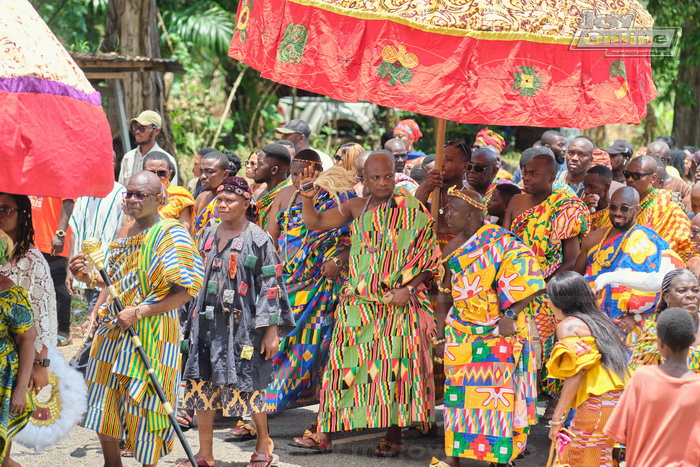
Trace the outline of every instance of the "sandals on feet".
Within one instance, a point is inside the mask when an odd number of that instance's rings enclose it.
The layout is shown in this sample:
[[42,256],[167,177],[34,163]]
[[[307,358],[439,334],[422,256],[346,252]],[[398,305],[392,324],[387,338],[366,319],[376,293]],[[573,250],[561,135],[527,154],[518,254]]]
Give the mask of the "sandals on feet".
[[178,409],[176,415],[176,419],[183,432],[188,430],[192,428],[192,424],[193,418],[183,409]]
[[254,426],[249,423],[245,423],[241,420],[239,420],[236,427],[229,432],[229,436],[224,441],[243,441],[252,440],[257,438],[257,432]]
[[289,446],[305,449],[311,450],[316,452],[325,454],[331,452],[330,446],[316,433],[309,433],[307,429],[307,432],[303,435],[302,439],[308,439],[312,440],[316,444],[313,446],[311,446],[299,443],[295,441],[288,443]]
[[[215,463],[209,464],[204,458],[200,456],[195,454],[194,457],[195,462],[196,460],[196,467],[214,467]],[[186,459],[178,463],[176,467],[184,467],[186,464],[191,466],[192,467],[190,462]]]
[[375,455],[382,457],[395,457],[402,453],[404,449],[402,443],[397,443],[390,441],[385,438],[381,438],[375,451]]
[[253,467],[254,463],[259,463],[266,462],[265,467],[277,466],[279,462],[279,457],[275,454],[262,454],[254,452],[251,457],[250,461],[246,467]]

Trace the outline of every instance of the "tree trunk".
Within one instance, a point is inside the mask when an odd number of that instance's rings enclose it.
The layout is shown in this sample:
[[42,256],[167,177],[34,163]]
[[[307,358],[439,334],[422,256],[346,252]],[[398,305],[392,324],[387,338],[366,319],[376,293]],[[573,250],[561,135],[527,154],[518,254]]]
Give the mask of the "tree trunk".
[[[160,58],[160,31],[158,27],[156,0],[109,0],[107,21],[105,29],[105,38],[101,46],[102,52],[115,52],[121,55]],[[173,136],[165,103],[163,72],[127,72],[123,81],[126,115],[128,119],[135,117],[143,110],[154,110],[160,114],[163,120],[161,132],[158,138],[158,144],[171,154],[176,155]],[[111,100],[108,109],[110,120],[117,121],[117,104]]]
[[700,67],[697,63],[693,63],[694,57],[697,53],[695,49],[696,41],[690,39],[698,33],[695,23],[687,22],[683,28],[683,39],[681,45],[674,109],[673,135],[676,139],[678,148],[688,145],[697,145],[700,141],[700,127],[697,123],[698,104],[700,100]]

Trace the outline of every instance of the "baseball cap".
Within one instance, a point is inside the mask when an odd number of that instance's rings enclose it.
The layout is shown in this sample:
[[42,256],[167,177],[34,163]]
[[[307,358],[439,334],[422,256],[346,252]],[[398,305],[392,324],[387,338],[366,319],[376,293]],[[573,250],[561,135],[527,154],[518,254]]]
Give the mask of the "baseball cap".
[[276,128],[275,131],[282,134],[286,134],[299,133],[307,137],[311,134],[311,130],[309,126],[305,121],[298,119],[293,119],[285,125],[281,127]]
[[140,113],[137,117],[130,120],[130,123],[136,122],[143,126],[150,125],[154,125],[160,128],[162,123],[161,116],[156,112],[151,110],[147,110]]
[[632,145],[625,140],[619,139],[614,141],[612,145],[608,148],[602,149],[609,154],[612,155],[618,154],[622,154],[626,156],[632,156],[634,152]]

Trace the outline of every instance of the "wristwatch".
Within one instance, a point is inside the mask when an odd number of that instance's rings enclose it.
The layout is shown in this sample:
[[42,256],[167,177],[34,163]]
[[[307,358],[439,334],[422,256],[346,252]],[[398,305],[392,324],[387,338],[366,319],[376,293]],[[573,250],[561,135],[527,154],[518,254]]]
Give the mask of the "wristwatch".
[[55,234],[57,237],[62,238],[66,236],[66,232],[63,230],[57,230]]
[[39,365],[48,368],[50,364],[50,360],[47,358],[43,359],[35,359],[34,362],[35,365]]
[[503,316],[504,316],[507,318],[512,320],[516,320],[517,318],[517,313],[511,309],[509,308],[503,311],[502,312]]
[[636,323],[640,323],[643,319],[642,314],[632,313],[632,315]]
[[339,258],[335,257],[333,257],[332,260],[335,264],[336,266],[341,267],[342,267],[343,263],[342,262]]
[[416,291],[416,288],[410,285],[407,285],[406,287],[408,290],[410,295],[415,295]]

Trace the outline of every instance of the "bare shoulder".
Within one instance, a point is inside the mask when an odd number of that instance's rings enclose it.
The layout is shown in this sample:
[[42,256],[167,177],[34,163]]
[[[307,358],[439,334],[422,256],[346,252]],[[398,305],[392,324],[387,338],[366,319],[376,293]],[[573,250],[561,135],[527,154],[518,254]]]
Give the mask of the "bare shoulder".
[[460,235],[456,235],[458,236],[453,237],[442,250],[442,257],[445,258],[459,248],[464,242]]
[[569,317],[563,320],[557,325],[556,330],[557,338],[562,339],[569,337],[585,337],[591,335],[590,330],[586,324],[580,319],[576,317]]
[[289,203],[292,197],[296,191],[296,189],[293,185],[289,185],[291,186],[284,187],[275,198],[274,203],[276,205],[280,208],[285,205]]
[[340,209],[344,210],[347,206],[349,208],[353,218],[359,217],[364,209],[367,203],[368,199],[367,197],[356,197],[347,200],[340,205]]
[[608,228],[601,228],[591,232],[583,238],[582,245],[582,250],[584,247],[588,250],[602,241],[604,237],[608,231]]

